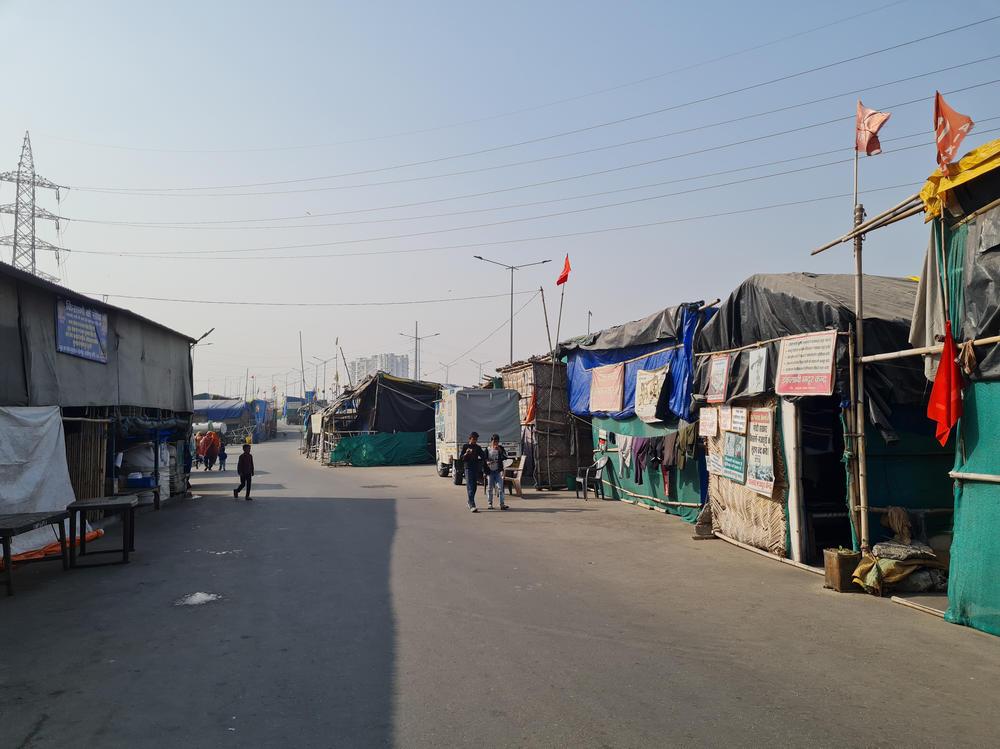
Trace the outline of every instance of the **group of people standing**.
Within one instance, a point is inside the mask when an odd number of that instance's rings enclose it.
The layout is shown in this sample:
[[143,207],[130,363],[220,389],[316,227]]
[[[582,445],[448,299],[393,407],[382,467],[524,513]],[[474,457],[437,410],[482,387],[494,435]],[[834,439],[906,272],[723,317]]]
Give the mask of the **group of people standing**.
[[192,438],[194,453],[201,458],[203,470],[212,470],[218,460],[219,471],[225,471],[228,456],[225,443],[216,432],[211,431],[206,433],[197,432]]
[[493,434],[488,445],[485,449],[478,444],[479,434],[474,431],[470,434],[468,442],[458,451],[464,470],[464,478],[467,490],[468,505],[472,513],[478,512],[475,497],[478,486],[484,475],[488,478],[488,509],[493,509],[494,493],[498,495],[500,510],[508,510],[504,494],[504,462],[508,456],[500,441],[499,434]]

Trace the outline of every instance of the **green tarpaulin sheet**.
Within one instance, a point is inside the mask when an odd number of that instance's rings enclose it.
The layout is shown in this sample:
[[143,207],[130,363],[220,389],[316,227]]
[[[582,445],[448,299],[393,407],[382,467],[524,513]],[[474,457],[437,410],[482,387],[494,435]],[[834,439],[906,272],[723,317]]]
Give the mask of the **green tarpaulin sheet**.
[[350,436],[342,438],[331,453],[330,463],[348,463],[354,466],[380,466],[420,464],[433,462],[433,457],[428,446],[428,434],[421,432],[404,432],[402,433],[381,433]]

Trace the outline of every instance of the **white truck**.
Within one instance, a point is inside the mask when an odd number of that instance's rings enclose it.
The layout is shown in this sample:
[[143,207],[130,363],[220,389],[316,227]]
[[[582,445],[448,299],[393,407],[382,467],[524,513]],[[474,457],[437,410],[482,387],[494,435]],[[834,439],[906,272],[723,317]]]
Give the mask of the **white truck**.
[[464,473],[457,455],[459,449],[466,443],[471,432],[478,431],[480,444],[486,449],[492,434],[498,434],[509,458],[519,458],[520,452],[521,426],[519,412],[520,395],[516,390],[493,389],[453,388],[444,390],[442,399],[435,402],[435,447],[438,476],[445,477],[451,474],[455,485],[463,484]]

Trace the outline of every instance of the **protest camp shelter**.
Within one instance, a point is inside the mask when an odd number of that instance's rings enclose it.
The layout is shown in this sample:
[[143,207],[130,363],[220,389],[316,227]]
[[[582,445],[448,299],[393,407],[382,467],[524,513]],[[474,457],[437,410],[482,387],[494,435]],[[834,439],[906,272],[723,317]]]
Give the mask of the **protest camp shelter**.
[[440,384],[397,377],[379,371],[368,377],[355,388],[346,391],[320,414],[318,420],[322,433],[320,444],[321,455],[329,455],[328,462],[332,464],[345,463],[358,466],[405,465],[433,462],[435,417],[434,402],[440,398]]
[[128,310],[99,301],[0,262],[0,408],[58,408],[61,417],[69,475],[77,499],[103,496],[112,493],[115,456],[142,444],[165,445],[164,450],[150,448],[157,474],[168,467],[160,457],[169,458],[172,481],[182,460],[192,414],[192,366],[190,348],[194,339]]
[[[706,441],[706,457],[709,468],[707,492],[715,534],[803,563],[821,563],[823,547],[857,548],[857,478],[848,469],[847,455],[856,448],[849,425],[853,391],[854,275],[756,274],[742,283],[721,303],[717,314],[699,331],[695,343],[693,396]],[[864,381],[867,446],[867,488],[876,514],[891,505],[925,511],[945,508],[949,489],[940,472],[950,458],[935,440],[933,427],[924,416],[928,392],[921,366],[911,361],[890,361],[869,365]],[[896,350],[906,344],[918,285],[911,279],[865,276],[864,344],[866,355]],[[888,538],[892,532],[877,525],[873,539]],[[926,514],[928,524],[946,522],[940,515]],[[784,348],[787,363],[778,368]]]
[[629,454],[624,471],[619,435],[627,438],[654,439],[657,445],[681,431],[690,417],[692,358],[695,333],[714,311],[697,303],[666,308],[641,319],[561,342],[558,354],[566,359],[569,409],[576,419],[590,420],[589,462],[608,456],[609,464],[602,477],[608,496],[674,514],[694,523],[703,503],[702,480],[703,462],[696,457],[667,470],[652,459],[638,472]]
[[961,388],[960,415],[950,433],[952,470],[942,467],[941,474],[953,480],[953,538],[950,549],[947,620],[1000,635],[1000,445],[996,438],[1000,415],[1000,140],[995,140],[969,152],[950,166],[947,175],[937,168],[928,179],[916,200],[929,225],[930,237],[924,258],[917,304],[914,309],[910,339],[913,348],[897,352],[912,361],[924,360],[923,372],[929,381],[943,378],[941,354],[946,321],[950,323],[961,365],[954,388]]
[[[255,444],[272,437],[275,426],[275,410],[269,401],[262,399],[247,400],[241,399],[211,398],[195,400],[193,421],[197,429],[208,431],[217,431],[227,444],[243,444],[248,438]],[[219,425],[225,425],[224,430]]]
[[521,453],[525,460],[522,475],[525,479],[530,478],[538,489],[566,489],[568,479],[576,476],[581,460],[581,451],[575,448],[580,444],[581,426],[585,439],[583,465],[589,465],[590,424],[582,424],[569,413],[567,393],[567,364],[548,355],[540,355],[499,368],[503,388],[515,390],[520,394],[519,409],[521,428]]

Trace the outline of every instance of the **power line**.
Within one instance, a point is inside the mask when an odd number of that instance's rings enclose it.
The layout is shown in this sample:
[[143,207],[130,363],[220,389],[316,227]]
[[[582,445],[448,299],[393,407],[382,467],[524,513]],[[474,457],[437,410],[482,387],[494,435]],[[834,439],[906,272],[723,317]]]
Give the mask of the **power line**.
[[[803,160],[845,151],[841,148],[817,154],[685,177],[677,177],[669,180],[586,194],[500,206],[425,215],[349,222],[341,222],[296,226],[236,227],[224,227],[230,229],[250,229],[257,230],[270,229],[323,228],[413,221],[515,209],[590,198],[697,180],[730,173],[755,169],[777,164]],[[429,234],[488,227],[499,225],[592,211],[729,187],[853,162],[853,157],[817,164],[699,187],[686,188],[681,190],[619,202],[529,217],[524,217],[484,224],[427,232]],[[242,249],[224,250],[178,250],[175,254],[232,254],[253,251]],[[888,156],[927,146],[927,141],[898,148],[882,154]],[[882,140],[884,144],[920,136],[927,136],[924,132]],[[977,129],[979,135],[996,132],[999,128],[985,130]],[[977,119],[977,124],[993,121],[1000,117]],[[157,252],[135,252],[136,256],[157,255]],[[195,229],[200,227],[183,226],[171,228]],[[345,243],[376,240],[344,240]],[[136,224],[133,228],[153,228]],[[404,238],[415,235],[398,235]]]
[[[215,195],[190,195],[184,197],[235,197],[244,195],[289,194],[300,192],[352,189],[442,178],[527,165],[603,151],[695,132],[804,107],[911,81],[997,59],[1000,54],[982,58],[891,81],[734,118],[689,127],[684,129],[578,151],[478,169],[383,182],[293,191]],[[90,219],[73,219],[79,222],[112,225],[182,228],[210,227],[216,224],[256,223],[302,219],[298,216],[182,222],[114,221]],[[324,217],[405,207],[449,200],[465,199],[532,187],[605,173],[608,169],[588,174],[503,189],[410,204],[365,209],[314,214],[314,217]],[[846,117],[814,124],[807,127],[815,127],[851,119]],[[312,228],[331,224],[310,224],[275,228]],[[615,168],[619,170],[648,165],[658,160]],[[923,101],[922,97],[892,107],[904,106]],[[944,92],[949,95],[966,89]],[[792,130],[780,130],[777,134],[784,134]]]
[[[509,293],[463,297],[456,297],[436,299],[394,301],[352,302],[278,302],[230,300],[206,300],[158,297],[118,294],[106,292],[78,292],[92,297],[103,296],[125,299],[179,303],[220,305],[231,306],[276,307],[352,307],[397,306],[446,303],[451,302],[477,301],[498,298],[509,298]],[[533,291],[517,291],[515,295],[531,294]]]
[[[467,350],[448,363],[447,366],[453,365],[477,349],[497,333],[507,326],[509,322],[505,321],[486,336]],[[527,300],[513,315],[515,317],[521,313],[534,299],[540,295],[540,291],[535,291],[532,297]],[[440,367],[424,374],[429,375],[439,371]]]
[[[485,241],[414,249],[295,255],[250,256],[241,258],[242,261],[308,259],[427,253],[460,249],[517,244],[527,242],[595,235],[620,231],[655,227],[759,212],[780,208],[791,207],[850,197],[854,193],[839,193],[831,195],[754,207],[637,224],[623,225],[598,229],[541,236],[526,237],[504,240]],[[75,251],[87,254],[114,255],[129,257],[186,260],[190,258],[173,255],[134,255],[101,251]],[[907,188],[912,189],[920,184],[911,182],[876,188],[865,188],[864,194]],[[232,261],[225,257],[202,257],[202,261]],[[301,247],[326,246],[326,242],[310,245],[301,245]]]
[[713,58],[605,88],[528,107],[437,126],[377,136],[319,144],[311,144],[296,146],[264,147],[244,149],[174,149],[143,147],[132,147],[98,143],[49,135],[50,139],[108,149],[160,153],[190,153],[195,154],[218,153],[253,153],[317,149],[371,142],[431,133],[508,117],[573,102],[638,85],[759,50],[779,43],[864,17],[904,3],[909,0],[896,0],[887,4],[766,42]]
[[[232,185],[176,188],[151,188],[115,189],[116,192],[168,192],[214,190],[303,183],[385,172],[466,158],[548,141],[638,120],[735,95],[808,75],[937,38],[1000,19],[1000,14],[879,49],[719,93],[592,125],[502,145],[440,157],[369,169],[359,170],[324,176]],[[109,192],[109,188],[80,187],[75,189],[101,190]]]

